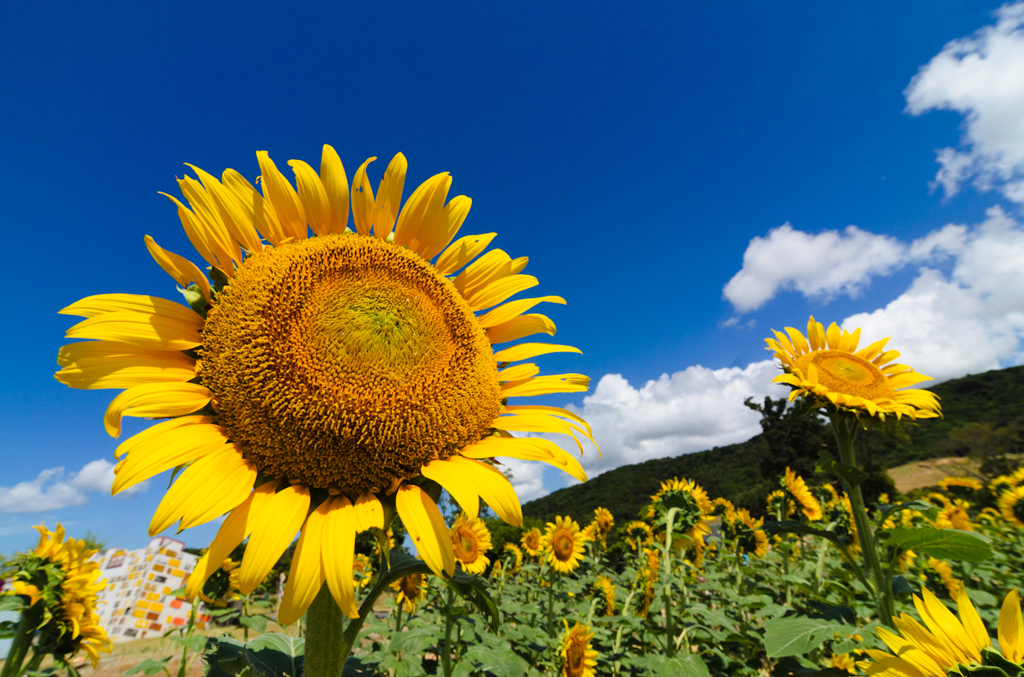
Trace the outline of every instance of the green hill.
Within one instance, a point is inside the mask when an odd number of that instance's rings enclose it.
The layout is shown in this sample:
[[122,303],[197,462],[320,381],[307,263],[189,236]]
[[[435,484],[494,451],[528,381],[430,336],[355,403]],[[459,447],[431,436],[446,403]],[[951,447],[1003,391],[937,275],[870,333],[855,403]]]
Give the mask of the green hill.
[[[762,411],[762,433],[745,442],[684,455],[625,466],[607,472],[580,485],[563,489],[523,505],[524,515],[550,522],[557,515],[568,515],[588,523],[597,507],[609,508],[619,524],[635,518],[663,480],[675,477],[692,479],[705,488],[711,497],[723,496],[756,513],[762,512],[765,499],[788,464],[810,480],[814,473],[814,464],[821,447],[835,449],[830,427],[814,412],[770,400],[762,404],[747,404]],[[980,457],[990,472],[1004,472],[1006,462],[1015,463],[1021,442],[1016,430],[1024,418],[1024,366],[963,377],[936,385],[931,390],[941,397],[944,418],[919,421],[887,422],[884,426],[858,434],[858,453],[863,464],[875,472],[876,484],[864,492],[891,491],[884,469],[927,458],[970,455]]]

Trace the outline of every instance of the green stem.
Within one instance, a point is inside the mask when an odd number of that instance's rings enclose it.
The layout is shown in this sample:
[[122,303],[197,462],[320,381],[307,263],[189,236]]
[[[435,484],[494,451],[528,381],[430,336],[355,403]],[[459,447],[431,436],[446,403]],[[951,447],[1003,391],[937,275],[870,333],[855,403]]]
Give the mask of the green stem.
[[305,676],[310,677],[338,677],[342,672],[344,664],[350,653],[355,636],[350,643],[346,641],[348,633],[344,631],[344,614],[335,602],[326,584],[324,584],[307,611],[305,638]]
[[547,616],[547,622],[549,637],[554,638],[556,633],[554,624],[553,611],[554,589],[556,574],[554,567],[550,567],[548,595]]
[[0,677],[14,677],[22,673],[22,665],[33,640],[35,632],[42,620],[45,608],[45,604],[41,600],[23,611],[8,653],[3,669],[0,673]]
[[666,517],[666,530],[665,543],[663,547],[663,569],[665,576],[665,585],[663,593],[663,599],[665,607],[666,621],[665,635],[666,639],[666,653],[669,659],[675,656],[675,648],[673,618],[673,609],[671,597],[671,588],[673,571],[671,558],[673,540],[674,522],[678,509],[673,507]]
[[444,641],[441,653],[441,660],[445,677],[450,677],[452,673],[451,654],[451,633],[453,622],[452,610],[453,592],[449,585],[446,590],[445,611],[445,626]]
[[[839,477],[850,499],[854,519],[861,545],[866,569],[870,572],[874,582],[874,594],[879,621],[892,628],[892,618],[894,614],[891,583],[887,581],[881,565],[872,527],[868,518],[860,487],[851,485],[845,477]],[[854,441],[856,430],[856,421],[845,418],[837,412],[830,414],[831,421],[840,453],[840,462],[855,469]]]
[[395,635],[401,633],[402,629],[402,617],[403,611],[405,604],[404,600],[397,605],[396,614],[396,620]]

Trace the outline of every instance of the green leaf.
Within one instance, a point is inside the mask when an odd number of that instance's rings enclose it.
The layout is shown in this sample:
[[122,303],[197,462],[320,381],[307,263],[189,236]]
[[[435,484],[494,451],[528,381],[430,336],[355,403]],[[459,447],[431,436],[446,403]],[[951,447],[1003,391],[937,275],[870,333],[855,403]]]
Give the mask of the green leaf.
[[647,674],[656,674],[660,677],[710,677],[710,673],[704,661],[697,655],[692,654],[670,658],[660,654],[652,654],[635,661],[635,664],[646,669]]
[[253,677],[300,677],[303,671],[304,649],[304,639],[292,637],[278,633],[266,633],[247,643],[244,649],[245,660],[252,669]]
[[8,594],[2,594],[0,597],[0,612],[7,612],[5,611],[20,613],[27,605],[24,598],[20,595]]
[[165,670],[166,667],[171,659],[171,657],[167,657],[159,660],[147,659],[132,668],[124,672],[125,677],[136,674],[140,672],[148,676],[155,675]]
[[251,616],[239,616],[239,623],[257,633],[262,633],[265,631],[268,621],[267,617],[264,615],[255,615]]
[[922,500],[915,500],[894,504],[889,504],[881,505],[880,509],[882,513],[881,518],[883,522],[892,514],[898,511],[911,510],[921,512],[930,520],[934,520],[938,513],[938,508],[930,503]]
[[170,641],[180,645],[196,653],[200,653],[204,651],[206,647],[208,638],[201,635],[189,637],[167,637]]
[[802,616],[793,616],[769,620],[765,625],[765,636],[763,642],[768,656],[773,658],[803,655],[820,646],[824,641],[833,639],[837,635],[849,635],[858,631],[855,627],[842,623]]
[[894,575],[892,581],[892,589],[894,594],[898,597],[904,597],[916,593],[917,591],[907,580],[903,575]]
[[378,672],[371,666],[367,666],[356,657],[352,656],[347,659],[344,665],[341,677],[376,677]]
[[976,533],[949,529],[941,529],[929,527],[921,528],[912,528],[900,527],[891,531],[890,542],[904,549],[923,553],[939,559],[972,562],[982,562],[992,557],[992,549],[988,539]]
[[500,613],[495,602],[488,592],[484,580],[477,576],[470,577],[463,573],[459,572],[448,583],[457,594],[477,608],[485,617],[489,630],[496,634],[498,630],[500,619]]
[[509,648],[503,647],[492,647],[476,644],[466,651],[460,660],[476,664],[475,670],[483,671],[495,677],[520,677],[528,672],[529,664]]
[[983,662],[1001,670],[1009,677],[1021,677],[1024,673],[1024,668],[1008,660],[996,651],[990,648],[982,649]]
[[773,536],[784,533],[790,533],[816,536],[824,538],[838,546],[842,545],[836,532],[818,529],[796,521],[783,520],[781,521],[772,521],[765,524],[763,529],[768,535]]
[[847,465],[837,461],[828,451],[821,451],[817,465],[817,471],[831,474],[845,481],[852,487],[857,487],[869,477],[867,473],[854,466]]

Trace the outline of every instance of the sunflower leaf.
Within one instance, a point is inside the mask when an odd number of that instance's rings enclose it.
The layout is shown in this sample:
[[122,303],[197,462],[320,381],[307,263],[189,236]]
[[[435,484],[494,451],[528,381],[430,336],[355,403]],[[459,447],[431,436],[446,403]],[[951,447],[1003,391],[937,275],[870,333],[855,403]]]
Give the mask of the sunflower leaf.
[[266,633],[247,643],[244,650],[245,661],[251,666],[253,677],[279,677],[283,675],[297,677],[303,673],[304,649],[304,640],[278,633]]
[[856,467],[836,461],[832,454],[826,451],[821,451],[817,464],[817,471],[831,474],[839,478],[853,487],[857,487],[866,480],[869,476],[868,474]]
[[846,624],[803,616],[791,616],[769,620],[765,624],[764,646],[768,656],[773,658],[803,655],[821,646],[824,641],[833,639],[836,635],[847,636],[857,632],[857,628]]
[[993,553],[991,545],[986,538],[976,533],[951,529],[899,527],[891,531],[890,542],[904,549],[923,553],[939,559],[972,562],[981,562],[990,558]]

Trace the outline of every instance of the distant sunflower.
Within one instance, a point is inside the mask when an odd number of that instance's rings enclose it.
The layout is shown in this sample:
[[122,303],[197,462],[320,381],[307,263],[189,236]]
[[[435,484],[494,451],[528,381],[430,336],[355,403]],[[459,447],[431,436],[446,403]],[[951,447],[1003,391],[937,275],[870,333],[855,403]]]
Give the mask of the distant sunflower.
[[728,540],[735,542],[739,552],[753,555],[760,558],[766,556],[768,544],[767,536],[762,528],[764,522],[763,518],[754,519],[746,509],[740,508],[733,513],[732,518],[723,518],[723,533]]
[[525,532],[521,540],[522,545],[528,555],[535,557],[541,554],[543,547],[543,536],[541,532],[538,528],[532,528]]
[[508,573],[515,573],[521,568],[523,560],[523,553],[521,548],[513,543],[509,542],[504,545],[504,552],[513,554],[513,564]]
[[497,249],[484,253],[495,234],[456,237],[472,204],[464,195],[447,200],[452,177],[442,172],[425,181],[401,204],[408,162],[400,153],[390,162],[374,197],[363,162],[351,185],[335,149],[324,145],[319,174],[305,162],[292,160],[297,190],[264,151],[257,152],[262,193],[231,168],[219,179],[197,168],[178,183],[191,209],[171,196],[187,236],[211,269],[210,279],[194,263],[145,239],[152,258],[182,287],[190,307],[152,296],[108,294],[83,298],[60,312],[86,318],[68,330],[67,338],[85,340],[60,349],[58,380],[74,388],[124,388],[107,409],[105,423],[109,434],[119,436],[123,415],[166,419],[119,445],[114,494],[174,467],[187,466],[164,496],[149,527],[153,535],[179,521],[182,530],[230,513],[191,578],[187,593],[191,599],[236,545],[249,538],[239,575],[242,594],[251,593],[300,531],[280,611],[280,623],[289,625],[303,614],[325,582],[343,613],[357,617],[353,585],[354,538],[359,531],[385,528],[383,500],[395,508],[423,560],[437,575],[451,575],[456,562],[441,512],[420,485],[426,478],[442,485],[471,517],[477,516],[481,497],[508,524],[522,525],[521,504],[507,478],[483,459],[507,457],[548,462],[581,480],[586,478],[578,461],[545,437],[512,437],[511,432],[591,435],[588,425],[574,413],[556,407],[506,404],[508,398],[586,391],[589,378],[576,373],[541,377],[535,363],[510,364],[553,352],[580,352],[568,346],[524,342],[496,352],[492,346],[556,330],[548,317],[526,312],[541,302],[564,303],[557,295],[508,301],[539,281],[521,272],[528,262]]
[[952,566],[946,561],[937,559],[933,557],[929,557],[928,564],[931,570],[937,575],[939,579],[946,588],[951,599],[956,599],[961,590],[963,590],[964,586],[963,582],[955,577],[953,571]]
[[787,466],[785,473],[783,484],[787,492],[800,507],[805,518],[809,521],[819,521],[822,517],[821,505],[807,486],[804,480]]
[[638,551],[653,541],[653,532],[650,526],[646,522],[640,521],[632,521],[626,525],[625,530],[626,540],[629,547],[635,551]]
[[1019,527],[1024,527],[1024,486],[1018,486],[1006,490],[999,496],[998,503],[1001,512],[1004,518],[1009,522]]
[[34,527],[41,536],[34,551],[16,557],[8,564],[18,568],[13,577],[11,594],[29,596],[29,607],[45,603],[44,622],[35,632],[35,644],[64,663],[80,651],[84,651],[94,667],[99,663],[99,652],[111,653],[112,646],[106,632],[101,625],[97,609],[98,595],[108,584],[101,577],[99,563],[90,559],[97,551],[85,549],[85,541],[65,537],[65,529],[58,523],[53,533],[42,525]]
[[948,491],[955,487],[969,489],[973,491],[978,491],[982,489],[984,485],[978,480],[974,478],[964,477],[947,476],[939,482],[939,486],[943,489]]
[[775,339],[764,339],[775,357],[779,359],[786,373],[775,378],[774,382],[787,384],[793,387],[789,400],[794,400],[799,396],[816,396],[826,399],[837,408],[861,411],[880,418],[890,415],[915,419],[940,416],[940,407],[937,396],[926,390],[906,388],[931,378],[917,373],[907,366],[891,362],[900,356],[896,350],[884,351],[888,338],[882,339],[857,352],[861,329],[850,332],[843,331],[833,322],[827,330],[811,316],[808,323],[807,338],[797,329],[787,326],[785,334],[775,331]]
[[970,504],[961,499],[955,499],[950,504],[941,510],[935,522],[935,527],[953,529],[967,531],[975,531],[975,526],[971,521],[968,511]]
[[663,527],[670,509],[678,508],[673,528],[685,535],[695,547],[698,542],[702,545],[704,536],[712,534],[708,519],[715,508],[703,488],[691,480],[674,478],[671,480],[663,481],[659,491],[651,497],[652,502],[647,513]]
[[546,561],[556,572],[566,574],[570,573],[577,569],[582,561],[584,550],[584,540],[578,524],[570,517],[556,517],[556,522],[547,524],[547,530],[542,541]]
[[366,588],[372,580],[374,573],[372,562],[369,557],[361,553],[357,553],[354,559],[353,566],[354,580],[357,588],[362,589]]
[[592,648],[591,642],[593,635],[589,626],[583,625],[578,622],[570,629],[567,621],[564,620],[565,632],[562,637],[560,650],[561,662],[561,674],[565,677],[596,677],[595,668],[597,664],[598,652]]
[[599,600],[603,603],[603,616],[614,616],[616,612],[616,600],[615,595],[616,587],[612,579],[604,575],[599,575],[596,580],[595,586],[599,595]]
[[484,554],[492,549],[491,535],[487,528],[481,520],[468,517],[463,514],[458,516],[450,530],[450,535],[456,560],[461,563],[463,570],[471,574],[483,573],[491,560]]
[[[893,619],[898,635],[879,625],[876,632],[892,653],[871,649],[865,651],[872,660],[859,662],[858,666],[866,675],[884,675],[888,677],[944,677],[948,674],[960,674],[974,671],[961,669],[994,664],[989,653],[992,649],[989,634],[966,592],[962,589],[955,597],[958,608],[959,619],[927,588],[923,588],[921,597],[913,596],[914,605],[925,625],[905,613]],[[1024,659],[1024,629],[1017,590],[1013,589],[1005,598],[999,618],[998,628],[999,647],[1003,659],[1018,664]],[[990,671],[995,675],[1002,671]]]
[[426,592],[426,577],[422,574],[413,574],[401,578],[390,585],[398,593],[395,600],[395,605],[400,605],[404,604],[404,608],[407,613],[412,613],[423,600]]
[[594,523],[596,526],[596,532],[598,537],[603,543],[608,535],[611,531],[614,525],[614,517],[610,511],[602,507],[598,507],[595,511]]
[[769,513],[774,516],[781,514],[786,517],[794,516],[795,508],[794,502],[790,499],[785,491],[778,489],[768,494],[766,501],[766,506]]
[[596,525],[592,522],[585,527],[580,531],[580,535],[584,543],[591,543],[597,540],[597,532]]

